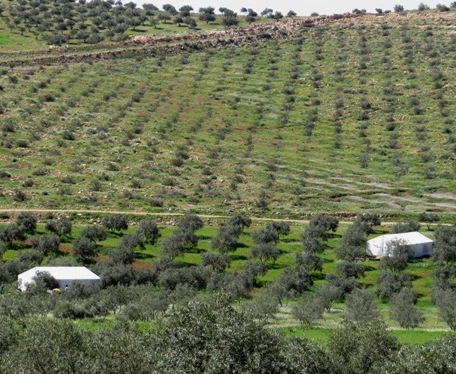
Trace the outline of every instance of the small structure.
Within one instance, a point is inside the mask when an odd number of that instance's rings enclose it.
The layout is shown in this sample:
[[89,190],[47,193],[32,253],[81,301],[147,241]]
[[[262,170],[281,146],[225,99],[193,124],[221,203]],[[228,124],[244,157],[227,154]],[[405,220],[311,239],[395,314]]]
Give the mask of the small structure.
[[433,245],[433,241],[421,233],[415,231],[415,232],[382,235],[378,237],[368,240],[366,251],[369,256],[380,258],[388,255],[388,251],[396,242],[411,248],[412,257],[415,258],[430,256],[432,252]]
[[28,284],[35,282],[34,279],[38,272],[47,272],[58,282],[60,290],[64,290],[70,286],[72,282],[77,282],[81,284],[94,284],[100,281],[100,277],[85,267],[81,266],[72,267],[70,266],[51,266],[47,267],[35,267],[18,275],[18,288],[22,291],[26,291]]

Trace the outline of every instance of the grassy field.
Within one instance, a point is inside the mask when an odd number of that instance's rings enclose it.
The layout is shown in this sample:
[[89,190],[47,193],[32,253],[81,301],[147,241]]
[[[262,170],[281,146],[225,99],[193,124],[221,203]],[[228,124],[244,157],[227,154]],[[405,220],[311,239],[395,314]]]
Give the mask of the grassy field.
[[152,56],[145,54],[135,57],[96,62],[2,68],[3,93],[0,105],[3,120],[0,159],[2,164],[0,206],[6,208],[116,209],[149,212],[190,210],[201,213],[224,213],[247,210],[257,215],[277,215],[281,217],[298,217],[309,212],[373,212],[407,214],[428,210],[449,214],[454,212],[455,202],[453,113],[455,106],[453,73],[454,38],[439,17],[369,17],[350,20],[352,27],[347,28],[343,21],[297,31],[292,38],[273,40],[241,47]]

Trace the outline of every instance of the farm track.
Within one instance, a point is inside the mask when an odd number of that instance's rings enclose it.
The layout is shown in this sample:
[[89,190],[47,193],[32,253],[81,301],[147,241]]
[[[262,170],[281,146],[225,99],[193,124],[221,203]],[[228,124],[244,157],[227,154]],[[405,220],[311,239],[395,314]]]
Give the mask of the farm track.
[[[186,213],[170,212],[155,212],[133,211],[135,212],[118,210],[92,210],[70,209],[64,209],[60,210],[52,209],[39,209],[29,208],[31,209],[24,208],[18,209],[14,208],[12,209],[0,209],[0,214],[6,214],[10,213],[17,214],[21,212],[30,212],[38,214],[47,214],[51,213],[64,215],[67,214],[112,214],[135,215],[141,216],[164,217],[179,217],[184,215]],[[278,220],[290,223],[299,224],[307,224],[311,221],[308,219],[294,219],[275,217],[277,218],[263,217],[257,217],[249,216],[254,221],[263,222],[274,221],[278,221]],[[200,218],[208,220],[221,220],[230,218],[230,215],[221,215],[197,214]],[[328,213],[328,214],[339,217],[350,218],[355,218],[356,214],[352,213]],[[381,224],[385,226],[391,226],[397,223],[393,221],[382,221]],[[353,222],[345,219],[338,222],[344,224],[350,224]],[[440,223],[439,225],[450,226],[450,224]],[[437,226],[438,224],[431,224],[431,226]]]

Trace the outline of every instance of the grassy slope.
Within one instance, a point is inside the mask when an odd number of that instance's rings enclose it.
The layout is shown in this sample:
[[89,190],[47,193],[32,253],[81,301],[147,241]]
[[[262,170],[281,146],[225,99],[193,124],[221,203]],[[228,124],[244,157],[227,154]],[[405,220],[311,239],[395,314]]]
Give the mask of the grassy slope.
[[[4,131],[0,152],[1,168],[12,176],[2,179],[1,207],[104,208],[154,211],[159,204],[169,209],[193,209],[199,212],[222,212],[251,209],[260,213],[257,204],[265,190],[268,207],[281,216],[297,216],[310,211],[347,212],[370,211],[385,212],[454,211],[455,191],[452,125],[455,102],[452,63],[455,52],[445,23],[436,18],[371,18],[352,21],[350,29],[342,22],[311,29],[291,39],[266,42],[246,48],[211,50],[172,56],[147,57],[83,64],[3,69],[2,120],[14,126],[15,132]],[[436,90],[432,75],[437,69],[442,73],[442,89]],[[24,191],[27,200],[19,202],[13,198],[16,190]],[[338,135],[334,120],[338,98],[340,103]],[[413,66],[404,61],[407,48],[412,51]],[[312,135],[305,129],[316,113]],[[417,100],[422,114],[413,114]],[[363,110],[368,114],[369,120],[359,120]],[[368,101],[368,109],[361,108],[363,98]],[[392,120],[395,128],[390,132],[387,127]],[[396,94],[385,93],[393,85]],[[99,187],[92,180],[99,178]]]

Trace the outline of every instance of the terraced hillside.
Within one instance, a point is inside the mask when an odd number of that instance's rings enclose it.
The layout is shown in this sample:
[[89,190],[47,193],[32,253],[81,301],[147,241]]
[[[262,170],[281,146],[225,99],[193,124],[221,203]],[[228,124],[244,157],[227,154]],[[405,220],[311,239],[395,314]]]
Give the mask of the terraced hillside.
[[455,157],[456,105],[455,84],[456,38],[454,13],[411,14],[405,15],[364,16],[270,23],[266,32],[264,26],[199,36],[164,39],[137,38],[133,41],[96,47],[59,48],[42,51],[1,54],[1,88],[0,207],[106,209],[150,211],[191,209],[199,214],[248,210],[255,213],[297,217],[309,212],[454,212],[456,207]]

